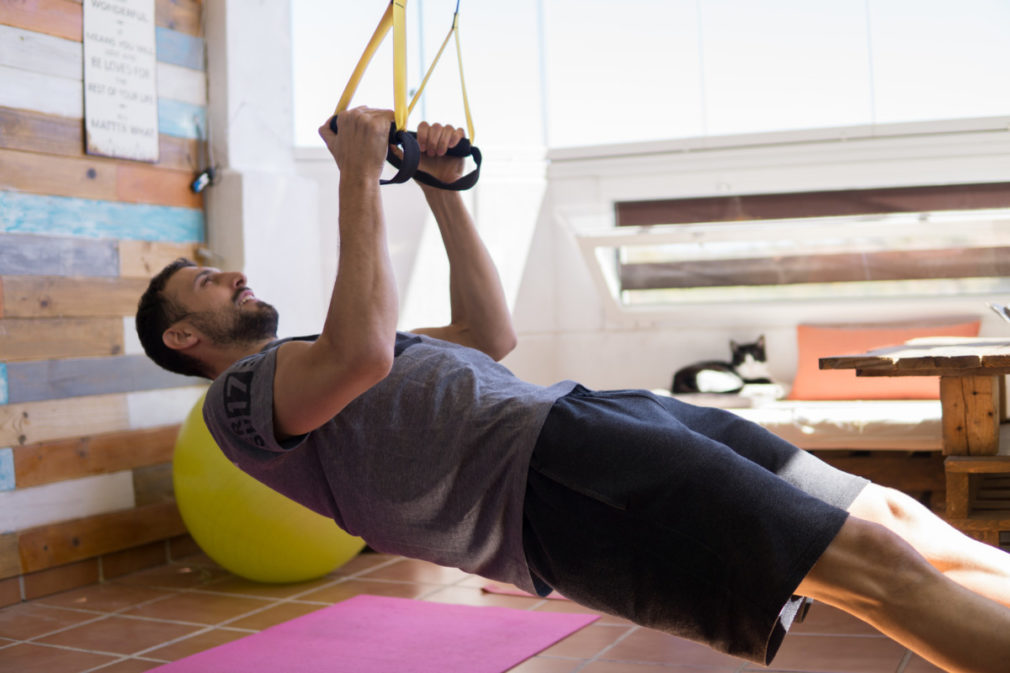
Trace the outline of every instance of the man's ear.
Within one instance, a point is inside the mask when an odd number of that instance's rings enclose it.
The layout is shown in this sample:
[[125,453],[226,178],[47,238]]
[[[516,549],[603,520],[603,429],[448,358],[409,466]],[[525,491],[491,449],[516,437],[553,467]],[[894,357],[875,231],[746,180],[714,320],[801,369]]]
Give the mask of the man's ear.
[[185,350],[199,343],[199,338],[192,327],[184,323],[177,323],[164,331],[163,336],[163,341],[166,346],[173,350]]

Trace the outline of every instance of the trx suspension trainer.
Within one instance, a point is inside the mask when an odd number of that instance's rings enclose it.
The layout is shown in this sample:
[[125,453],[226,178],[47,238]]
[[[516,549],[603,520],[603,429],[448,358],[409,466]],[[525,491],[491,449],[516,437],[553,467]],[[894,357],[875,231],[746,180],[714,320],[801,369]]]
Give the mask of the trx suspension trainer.
[[[482,158],[479,149],[472,144],[474,133],[463,74],[462,57],[458,31],[459,0],[453,15],[452,24],[441,46],[409,104],[407,104],[406,59],[406,0],[391,0],[342,93],[329,125],[333,132],[337,134],[337,115],[347,109],[363,74],[376,50],[392,27],[393,35],[393,63],[394,121],[391,125],[389,143],[402,148],[402,159],[389,149],[386,160],[399,171],[389,180],[380,180],[380,184],[401,183],[413,178],[427,185],[457,191],[471,188],[478,180]],[[449,41],[454,35],[455,40],[461,88],[468,134],[446,153],[451,156],[464,157],[471,156],[476,166],[472,172],[451,183],[445,183],[418,169],[420,153],[415,132],[405,130],[408,118]]]

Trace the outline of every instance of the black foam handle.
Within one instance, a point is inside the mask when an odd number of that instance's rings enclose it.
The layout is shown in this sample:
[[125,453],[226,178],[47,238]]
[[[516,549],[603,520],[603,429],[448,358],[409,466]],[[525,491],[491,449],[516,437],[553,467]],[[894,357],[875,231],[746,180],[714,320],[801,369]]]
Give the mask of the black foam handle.
[[[413,178],[426,185],[447,190],[459,191],[468,189],[474,186],[479,178],[482,156],[478,148],[470,143],[469,139],[463,138],[455,145],[447,150],[446,155],[458,157],[472,156],[476,166],[472,172],[451,183],[446,183],[417,168],[420,160],[420,150],[418,145],[416,131],[397,131],[394,123],[391,124],[389,143],[401,147],[403,154],[402,159],[390,150],[387,153],[387,161],[399,170],[391,179],[380,180],[380,184],[401,183]],[[338,133],[337,115],[330,118],[329,127],[334,133]]]
[[[469,189],[475,185],[479,178],[482,156],[478,148],[470,143],[469,139],[463,138],[456,144],[446,151],[446,156],[464,157],[471,156],[475,164],[474,170],[451,183],[446,183],[432,176],[424,171],[415,169],[414,179],[426,185],[446,190],[459,191]],[[387,160],[394,166],[403,170],[394,154],[392,158],[387,155]],[[416,139],[416,133],[409,130],[406,134],[412,136]]]

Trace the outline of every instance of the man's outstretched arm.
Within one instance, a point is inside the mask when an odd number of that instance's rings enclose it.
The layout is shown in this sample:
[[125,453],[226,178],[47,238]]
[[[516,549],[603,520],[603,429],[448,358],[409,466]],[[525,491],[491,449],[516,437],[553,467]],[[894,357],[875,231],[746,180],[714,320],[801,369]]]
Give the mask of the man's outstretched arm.
[[322,333],[315,342],[288,342],[279,348],[274,383],[274,426],[278,437],[302,434],[318,427],[334,416],[352,400],[386,376],[392,364],[398,308],[395,282],[386,242],[386,232],[379,191],[379,180],[386,154],[392,113],[388,111],[358,108],[340,114],[338,136],[324,124],[319,131],[340,168],[339,197],[339,221],[340,243],[338,271]]
[[[451,322],[447,326],[417,329],[412,331],[479,349],[498,361],[515,347],[516,337],[499,275],[491,258],[459,193],[419,184],[439,227],[450,265],[450,288]],[[445,156],[445,152],[463,137],[463,131],[449,126],[422,124],[418,128],[418,143],[423,153],[420,168],[444,182],[454,182],[463,172],[463,158]]]

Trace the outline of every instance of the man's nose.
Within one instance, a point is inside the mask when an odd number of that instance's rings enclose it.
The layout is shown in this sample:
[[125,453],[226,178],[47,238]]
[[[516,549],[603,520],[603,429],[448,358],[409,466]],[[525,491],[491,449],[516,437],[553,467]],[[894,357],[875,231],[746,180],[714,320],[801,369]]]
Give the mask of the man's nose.
[[240,287],[244,287],[246,284],[246,278],[242,272],[227,272],[222,274],[222,281],[228,286],[236,289]]

